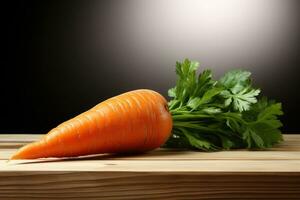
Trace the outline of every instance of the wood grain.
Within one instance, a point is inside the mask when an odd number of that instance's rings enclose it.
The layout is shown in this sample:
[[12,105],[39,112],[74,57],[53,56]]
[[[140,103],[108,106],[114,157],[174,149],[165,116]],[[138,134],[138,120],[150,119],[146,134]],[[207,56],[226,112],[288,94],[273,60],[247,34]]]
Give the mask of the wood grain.
[[254,151],[238,150],[208,153],[204,152],[181,151],[168,149],[160,149],[145,154],[135,155],[96,155],[64,160],[53,159],[18,161],[7,162],[7,158],[19,147],[29,142],[39,139],[42,135],[0,135],[0,200],[13,199],[121,199],[300,199],[300,135],[284,135],[285,141],[268,151]]
[[0,172],[7,172],[12,171],[16,172],[33,171],[39,172],[46,171],[77,171],[81,172],[88,171],[113,172],[300,172],[300,160],[112,160],[108,159],[92,160],[83,160],[79,159],[77,160],[69,160],[61,161],[55,160],[50,162],[48,161],[12,161],[7,163],[7,161],[1,161],[0,164],[1,167]]
[[[242,150],[238,151],[233,151],[211,152],[201,152],[183,151],[179,151],[168,149],[157,149],[157,150],[142,154],[134,155],[111,155],[101,154],[90,156],[82,157],[79,159],[84,159],[97,160],[101,159],[120,160],[250,160],[248,159],[255,160],[291,160],[300,159],[299,151],[246,151]],[[0,149],[0,160],[7,160],[17,149]]]
[[61,172],[49,173],[45,172],[41,173],[19,173],[8,172],[0,177],[6,182],[0,182],[0,198],[7,199],[11,198],[28,199],[60,199],[64,198],[73,199],[299,199],[300,190],[299,174],[284,174],[276,173],[262,174],[240,173],[150,173],[126,172],[122,173],[118,172],[114,173],[108,172],[104,173],[92,172]]

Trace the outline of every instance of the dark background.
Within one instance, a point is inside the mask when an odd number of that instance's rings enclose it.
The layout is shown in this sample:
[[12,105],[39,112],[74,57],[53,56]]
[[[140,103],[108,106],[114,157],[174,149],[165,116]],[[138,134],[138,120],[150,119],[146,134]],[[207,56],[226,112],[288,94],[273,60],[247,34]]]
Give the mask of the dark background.
[[1,112],[0,133],[43,133],[62,122],[88,109],[105,99],[126,91],[139,88],[150,88],[167,96],[167,90],[174,85],[176,79],[174,69],[175,61],[187,58],[200,61],[202,68],[212,68],[217,77],[232,68],[243,68],[251,71],[257,87],[262,88],[264,94],[282,102],[285,114],[282,120],[284,124],[283,131],[290,133],[299,131],[300,96],[299,91],[300,81],[299,77],[300,67],[300,19],[299,15],[300,1],[294,0],[240,0],[156,0],[88,1],[19,0],[5,2],[1,7],[1,28],[3,35],[1,74]]

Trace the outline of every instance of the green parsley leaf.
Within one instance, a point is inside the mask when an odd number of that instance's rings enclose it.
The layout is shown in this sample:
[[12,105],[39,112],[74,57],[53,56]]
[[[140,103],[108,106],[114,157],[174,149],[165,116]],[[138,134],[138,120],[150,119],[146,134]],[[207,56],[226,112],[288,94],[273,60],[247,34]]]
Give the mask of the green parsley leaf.
[[250,82],[250,77],[251,73],[247,71],[241,70],[233,70],[228,72],[219,80],[219,81],[225,88],[229,90],[234,94],[238,93],[239,92],[250,85],[251,81]]
[[184,148],[197,149],[207,151],[213,151],[225,149],[240,148],[249,148],[262,149],[269,148],[283,139],[279,128],[283,126],[278,117],[283,114],[281,104],[266,98],[258,98],[261,91],[253,87],[250,77],[252,73],[242,70],[233,70],[228,72],[219,80],[213,79],[211,70],[204,70],[197,77],[198,62],[192,61],[186,59],[182,62],[176,62],[176,73],[178,77],[176,85],[167,92],[171,99],[168,104],[170,112],[173,118],[173,127],[172,134],[164,146],[172,148]]
[[257,101],[256,96],[258,96],[260,92],[260,90],[258,89],[253,89],[248,87],[234,94],[228,90],[225,90],[221,92],[221,96],[226,99],[225,100],[224,105],[227,107],[231,105],[233,105],[233,109],[236,110],[240,111],[240,112],[249,110],[250,109],[250,105],[256,103]]

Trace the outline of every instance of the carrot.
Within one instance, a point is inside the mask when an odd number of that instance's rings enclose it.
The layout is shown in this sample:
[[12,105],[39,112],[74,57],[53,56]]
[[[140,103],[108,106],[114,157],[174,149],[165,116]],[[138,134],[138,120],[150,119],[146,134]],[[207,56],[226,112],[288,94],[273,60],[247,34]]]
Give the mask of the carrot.
[[159,93],[151,90],[142,89],[128,92],[114,97],[100,103],[89,110],[61,124],[52,130],[39,141],[28,144],[17,151],[10,159],[31,159],[53,157],[69,157],[103,153],[136,152],[141,152],[154,149],[162,145],[167,140],[171,133],[172,125],[172,119],[171,115],[168,111],[167,102]]

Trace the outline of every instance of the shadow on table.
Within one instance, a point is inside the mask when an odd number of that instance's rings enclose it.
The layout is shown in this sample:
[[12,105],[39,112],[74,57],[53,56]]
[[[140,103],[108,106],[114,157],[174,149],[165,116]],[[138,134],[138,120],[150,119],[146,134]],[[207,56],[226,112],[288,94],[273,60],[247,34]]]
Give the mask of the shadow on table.
[[86,160],[140,160],[146,158],[151,158],[151,160],[160,160],[166,157],[167,156],[177,155],[179,154],[183,155],[184,154],[189,154],[187,153],[189,152],[184,149],[157,149],[159,150],[148,151],[150,152],[136,153],[128,153],[106,154],[96,154],[84,156],[75,157],[55,158],[48,158],[32,160],[11,160],[7,162],[10,164],[31,164],[38,163],[57,162],[75,161]]

